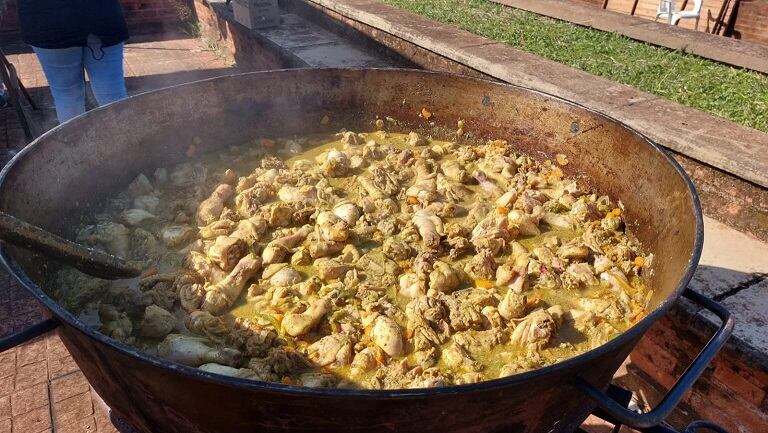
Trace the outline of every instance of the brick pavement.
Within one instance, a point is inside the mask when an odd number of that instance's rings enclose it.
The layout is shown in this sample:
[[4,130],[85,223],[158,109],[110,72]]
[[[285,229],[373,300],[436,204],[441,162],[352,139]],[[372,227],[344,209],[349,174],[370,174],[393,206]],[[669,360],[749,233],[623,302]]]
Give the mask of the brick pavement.
[[[111,419],[108,409],[92,389],[57,335],[55,331],[0,354],[0,433],[33,433],[46,432],[69,433],[130,433],[125,427],[117,428]],[[231,73],[237,71],[232,63],[204,46],[196,39],[170,37],[166,34],[163,38],[145,37],[127,45],[125,53],[125,68],[129,93],[133,94],[169,85]],[[15,332],[42,320],[42,311],[39,304],[4,270],[0,270],[0,337]],[[24,46],[5,47],[9,59],[16,67],[22,80],[41,109],[31,117],[44,130],[56,125],[55,113],[46,80],[34,55]],[[0,165],[4,165],[14,151],[24,145],[24,135],[14,111],[0,108]]]

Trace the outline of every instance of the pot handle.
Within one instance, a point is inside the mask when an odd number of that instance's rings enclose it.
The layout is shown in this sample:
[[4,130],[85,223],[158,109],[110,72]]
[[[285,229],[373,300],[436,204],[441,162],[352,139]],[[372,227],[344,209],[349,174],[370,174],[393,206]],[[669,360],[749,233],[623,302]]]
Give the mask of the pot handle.
[[0,352],[3,352],[14,347],[34,338],[44,334],[54,329],[60,325],[59,319],[53,318],[49,318],[49,319],[42,321],[23,330],[0,339]]
[[661,423],[671,412],[695,382],[728,339],[733,330],[734,322],[729,311],[717,302],[690,289],[686,288],[682,295],[705,308],[716,315],[722,322],[718,329],[702,350],[658,405],[649,412],[638,414],[622,406],[586,380],[578,375],[573,383],[577,388],[597,403],[598,406],[617,421],[628,426],[636,428],[647,428]]

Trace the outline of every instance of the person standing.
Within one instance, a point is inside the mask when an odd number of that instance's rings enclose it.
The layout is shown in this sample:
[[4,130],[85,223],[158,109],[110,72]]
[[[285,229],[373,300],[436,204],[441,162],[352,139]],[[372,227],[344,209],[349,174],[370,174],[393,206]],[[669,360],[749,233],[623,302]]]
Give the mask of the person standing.
[[123,46],[128,37],[128,30],[119,0],[18,0],[19,25],[24,42],[32,46],[39,60],[53,95],[58,119],[62,123],[85,112],[85,70],[88,75],[94,95],[99,106],[127,97],[123,66]]

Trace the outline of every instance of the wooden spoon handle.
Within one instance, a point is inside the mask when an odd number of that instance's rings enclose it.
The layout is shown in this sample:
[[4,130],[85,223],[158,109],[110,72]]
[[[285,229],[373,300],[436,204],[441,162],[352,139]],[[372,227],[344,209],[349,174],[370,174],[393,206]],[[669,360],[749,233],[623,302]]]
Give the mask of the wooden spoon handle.
[[142,272],[141,267],[117,257],[70,241],[14,217],[4,212],[0,212],[0,239],[26,249],[38,252],[60,262],[70,265],[87,274],[101,278],[111,280],[138,277]]

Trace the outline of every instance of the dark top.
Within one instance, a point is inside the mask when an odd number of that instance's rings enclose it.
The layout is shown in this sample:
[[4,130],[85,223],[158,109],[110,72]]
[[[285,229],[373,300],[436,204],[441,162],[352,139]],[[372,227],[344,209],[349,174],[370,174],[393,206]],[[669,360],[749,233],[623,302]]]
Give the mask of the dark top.
[[101,40],[102,46],[111,46],[127,40],[129,35],[121,6],[118,0],[18,0],[19,25],[24,42],[35,47],[54,49],[67,48],[87,45],[86,41],[89,34],[97,35]]

